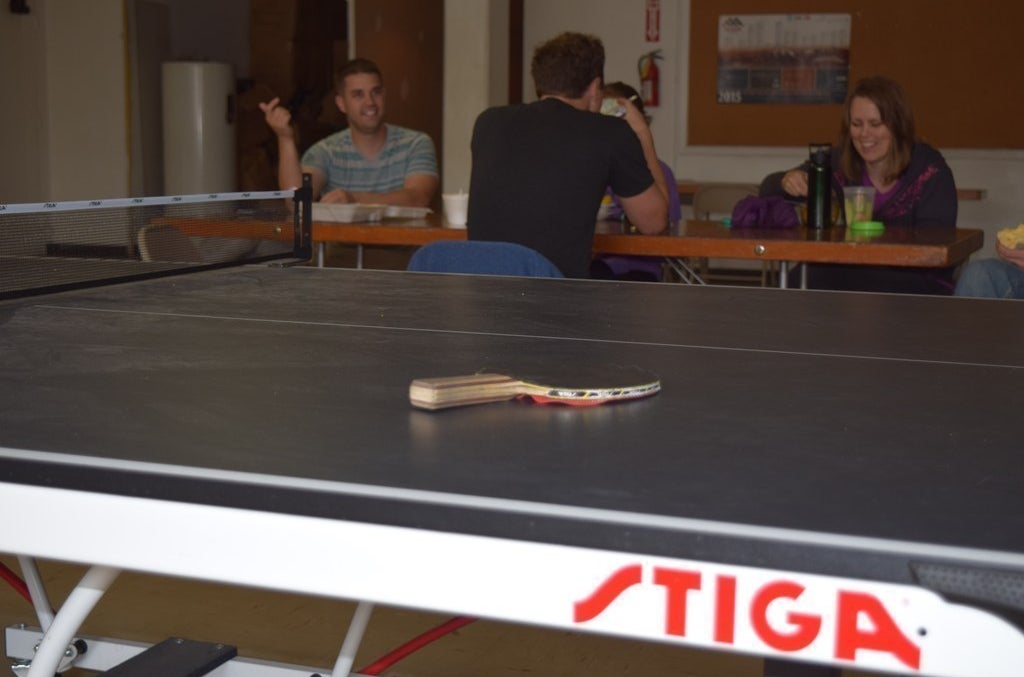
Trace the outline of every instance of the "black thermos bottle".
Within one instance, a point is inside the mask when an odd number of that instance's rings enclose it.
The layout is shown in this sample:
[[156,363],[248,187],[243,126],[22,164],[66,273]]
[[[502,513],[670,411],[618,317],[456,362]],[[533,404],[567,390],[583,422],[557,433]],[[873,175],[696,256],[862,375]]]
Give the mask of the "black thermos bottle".
[[808,178],[807,227],[822,228],[831,225],[831,144],[812,144],[809,147],[810,167]]

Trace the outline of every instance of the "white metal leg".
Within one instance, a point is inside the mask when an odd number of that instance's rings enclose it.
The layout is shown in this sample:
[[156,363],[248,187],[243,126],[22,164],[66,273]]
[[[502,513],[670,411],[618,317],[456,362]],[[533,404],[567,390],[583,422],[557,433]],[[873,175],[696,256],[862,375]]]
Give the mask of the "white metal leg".
[[373,610],[373,605],[366,602],[359,602],[357,606],[337,660],[332,673],[332,677],[349,677],[351,672],[356,654]]
[[[7,656],[23,662],[11,668],[18,677],[48,677],[63,671],[72,665],[86,669],[107,670],[144,651],[148,645],[105,638],[90,638],[87,644],[89,651],[80,656],[71,643],[85,619],[120,573],[120,569],[98,566],[90,568],[69,596],[57,614],[53,612],[35,560],[26,556],[18,556],[19,565],[34,604],[41,630],[34,630],[23,625],[6,629]],[[360,602],[357,606],[332,673],[332,677],[358,677],[351,669],[373,610],[373,604]],[[304,677],[312,674],[309,668],[241,659],[235,659],[212,673],[226,677],[237,675],[248,677]]]
[[41,629],[45,632],[52,624],[54,616],[46,591],[34,559],[26,556],[18,556],[19,566],[29,591]]
[[681,281],[687,284],[692,284],[707,285],[706,281],[702,279],[698,273],[682,258],[667,258],[666,262],[673,271],[680,277]]
[[119,569],[102,566],[96,566],[89,569],[64,603],[45,633],[33,659],[26,677],[51,677],[56,674],[67,649],[82,623],[112,583],[120,573]]
[[[800,281],[799,288],[805,291],[808,287],[808,271],[806,263],[797,263],[795,267],[799,269],[800,277]],[[780,262],[780,280],[779,287],[783,289],[788,288],[788,279],[789,267],[787,262]]]

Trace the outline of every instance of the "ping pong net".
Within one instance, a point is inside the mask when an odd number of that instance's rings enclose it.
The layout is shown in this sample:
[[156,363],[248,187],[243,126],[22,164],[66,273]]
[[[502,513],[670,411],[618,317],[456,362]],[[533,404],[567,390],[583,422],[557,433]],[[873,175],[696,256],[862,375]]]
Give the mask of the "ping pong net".
[[311,192],[307,178],[302,188],[291,191],[273,191],[25,204],[0,204],[0,299],[66,290],[237,265],[260,263],[288,264],[308,261],[311,254]]

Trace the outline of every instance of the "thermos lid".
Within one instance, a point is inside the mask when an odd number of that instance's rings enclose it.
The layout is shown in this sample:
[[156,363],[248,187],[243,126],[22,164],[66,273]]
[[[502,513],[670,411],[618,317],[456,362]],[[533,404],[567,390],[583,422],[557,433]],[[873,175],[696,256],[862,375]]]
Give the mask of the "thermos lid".
[[816,165],[828,165],[831,153],[831,143],[811,143],[809,146],[809,153],[811,162]]

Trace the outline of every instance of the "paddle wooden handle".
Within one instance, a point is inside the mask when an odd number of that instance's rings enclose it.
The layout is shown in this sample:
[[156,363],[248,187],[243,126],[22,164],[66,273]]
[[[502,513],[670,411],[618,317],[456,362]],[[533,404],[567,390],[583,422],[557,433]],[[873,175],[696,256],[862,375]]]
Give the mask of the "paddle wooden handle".
[[510,400],[524,393],[525,384],[521,381],[506,375],[486,373],[469,375],[446,377],[416,379],[411,382],[409,390],[410,402],[416,407],[431,410],[453,407]]

